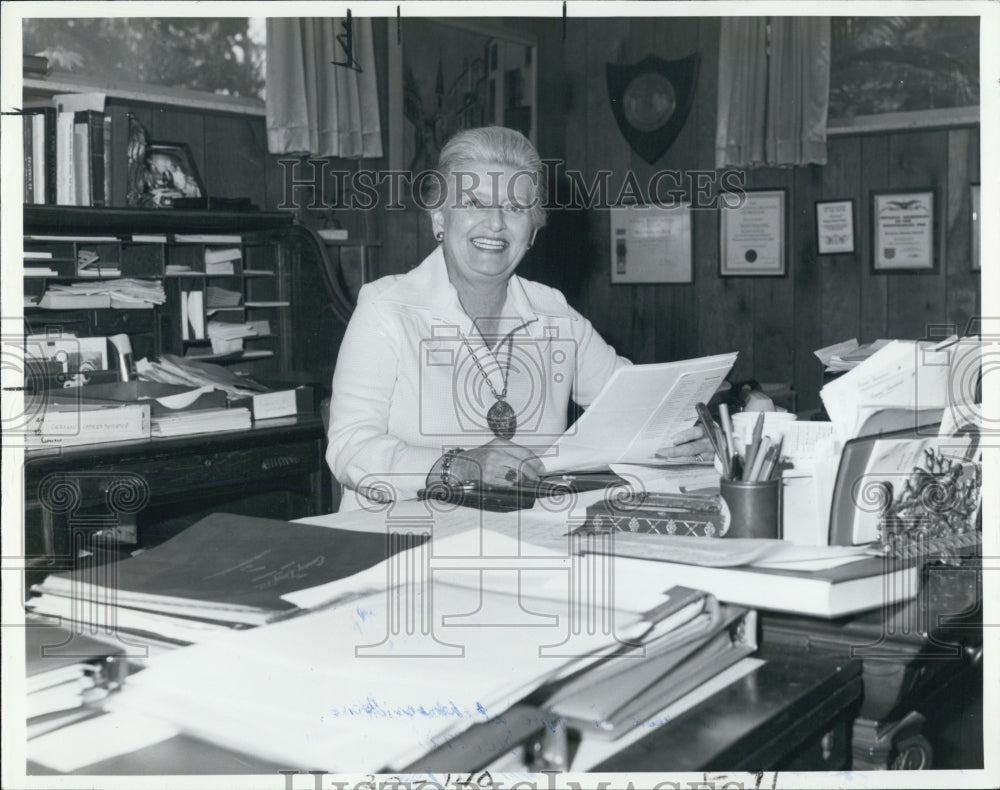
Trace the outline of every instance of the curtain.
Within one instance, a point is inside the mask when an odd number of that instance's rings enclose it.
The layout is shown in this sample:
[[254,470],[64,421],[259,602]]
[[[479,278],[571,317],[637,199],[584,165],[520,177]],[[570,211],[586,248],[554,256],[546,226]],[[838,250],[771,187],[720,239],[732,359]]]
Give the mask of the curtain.
[[362,71],[332,64],[347,61],[347,54],[336,37],[343,34],[342,20],[335,18],[267,18],[266,108],[268,150],[272,153],[307,153],[321,157],[361,158],[382,156],[381,130],[374,59],[371,19],[352,19],[353,55]]
[[830,23],[827,17],[743,17],[723,19],[721,23],[716,146],[716,167],[826,164],[826,130],[829,95],[830,49]]

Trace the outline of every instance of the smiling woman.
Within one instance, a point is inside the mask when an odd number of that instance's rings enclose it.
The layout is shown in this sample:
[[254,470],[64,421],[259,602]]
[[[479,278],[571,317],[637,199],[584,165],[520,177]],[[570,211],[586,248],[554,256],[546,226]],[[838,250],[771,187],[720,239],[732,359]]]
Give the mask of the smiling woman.
[[[543,471],[539,456],[565,431],[569,399],[586,408],[618,367],[630,364],[603,341],[586,319],[570,307],[559,291],[519,277],[514,272],[545,220],[540,198],[544,193],[542,163],[532,144],[520,133],[500,126],[459,131],[443,146],[436,178],[426,180],[433,194],[425,196],[438,246],[420,265],[404,275],[386,277],[363,287],[340,349],[333,382],[327,459],[337,479],[356,494],[342,497],[341,508],[382,507],[391,499],[413,497],[421,487],[483,485],[508,487],[537,478]],[[710,448],[698,434],[691,442],[663,450],[665,456],[693,456]]]

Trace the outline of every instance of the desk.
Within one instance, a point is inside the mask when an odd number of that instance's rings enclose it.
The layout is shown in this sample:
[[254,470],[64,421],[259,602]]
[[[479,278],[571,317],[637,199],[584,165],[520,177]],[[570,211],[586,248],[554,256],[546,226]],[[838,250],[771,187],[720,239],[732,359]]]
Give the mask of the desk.
[[927,769],[932,767],[935,721],[954,713],[954,705],[961,705],[966,687],[982,687],[982,598],[980,561],[972,559],[957,567],[936,565],[926,567],[920,593],[915,599],[850,617],[830,621],[761,611],[762,641],[773,648],[804,650],[814,655],[861,659],[863,666],[864,699],[852,728],[853,768],[857,770],[884,768]]
[[116,543],[153,542],[215,510],[289,519],[329,512],[329,486],[323,457],[324,431],[319,415],[310,414],[256,422],[250,430],[107,443],[27,453],[24,467],[26,563],[29,575],[69,569],[80,545],[88,545],[99,531]]
[[[590,770],[600,772],[739,770],[837,770],[847,768],[849,724],[861,696],[860,662],[839,660],[792,651],[766,654],[764,664]],[[73,773],[87,775],[234,774],[275,774],[280,770],[295,770],[297,766],[279,765],[209,744],[183,734],[131,753],[100,761]],[[481,770],[484,766],[441,765],[424,765],[418,773]],[[55,773],[37,764],[28,763],[29,776]],[[461,748],[446,752],[445,761],[453,761]]]

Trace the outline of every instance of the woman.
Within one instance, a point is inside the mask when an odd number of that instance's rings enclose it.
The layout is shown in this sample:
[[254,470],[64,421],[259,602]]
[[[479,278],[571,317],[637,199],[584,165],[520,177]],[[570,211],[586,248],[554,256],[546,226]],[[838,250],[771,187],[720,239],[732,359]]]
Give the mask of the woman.
[[[546,220],[540,197],[545,194],[542,162],[530,142],[520,133],[499,126],[459,131],[444,147],[426,199],[438,248],[408,274],[385,277],[362,288],[340,350],[333,381],[327,459],[338,480],[362,496],[345,493],[340,509],[354,509],[369,499],[410,498],[427,483],[473,481],[502,486],[537,477],[543,470],[539,457],[566,428],[569,398],[586,408],[618,367],[630,364],[602,340],[588,321],[570,307],[560,291],[515,276],[514,271]],[[712,449],[697,427],[675,438],[680,445],[663,450],[665,457],[694,456]]]

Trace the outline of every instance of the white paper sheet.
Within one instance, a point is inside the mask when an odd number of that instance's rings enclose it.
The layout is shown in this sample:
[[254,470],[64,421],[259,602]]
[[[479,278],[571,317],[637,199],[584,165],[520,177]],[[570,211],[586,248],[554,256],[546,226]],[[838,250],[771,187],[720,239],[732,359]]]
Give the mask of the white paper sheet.
[[733,353],[679,362],[632,366],[618,369],[595,400],[570,430],[555,442],[542,459],[549,473],[605,468],[612,463],[645,463],[655,461],[655,451],[670,444],[670,438],[696,421],[695,404],[709,401],[736,360],[737,354]]

